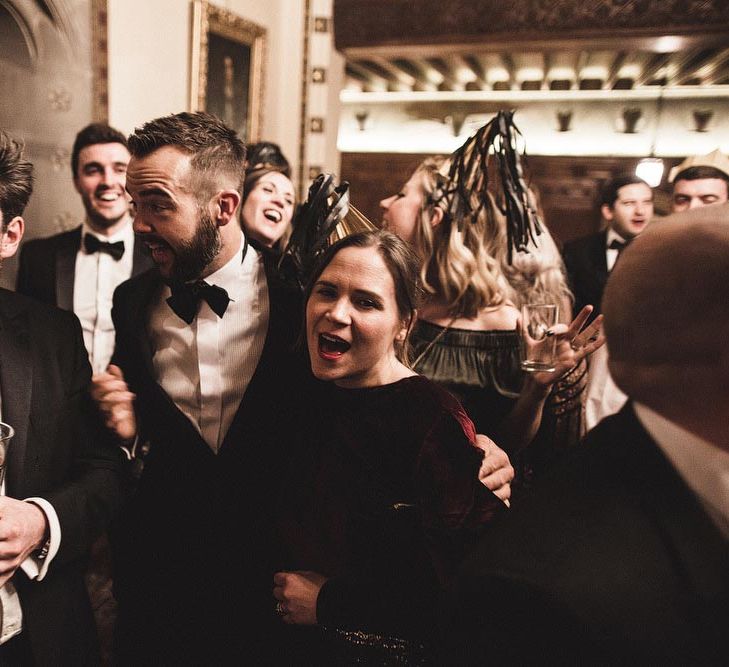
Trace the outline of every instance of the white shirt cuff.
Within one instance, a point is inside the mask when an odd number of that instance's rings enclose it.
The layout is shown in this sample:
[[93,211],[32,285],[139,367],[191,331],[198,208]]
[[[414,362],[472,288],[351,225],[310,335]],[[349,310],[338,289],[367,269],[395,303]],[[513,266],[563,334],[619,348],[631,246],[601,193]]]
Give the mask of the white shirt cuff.
[[49,547],[48,552],[45,558],[41,560],[33,556],[29,556],[22,562],[20,566],[28,577],[40,581],[45,577],[51,562],[57,553],[61,542],[61,529],[57,514],[51,503],[42,498],[33,497],[25,499],[26,502],[30,502],[38,506],[44,513],[48,522],[49,532]]

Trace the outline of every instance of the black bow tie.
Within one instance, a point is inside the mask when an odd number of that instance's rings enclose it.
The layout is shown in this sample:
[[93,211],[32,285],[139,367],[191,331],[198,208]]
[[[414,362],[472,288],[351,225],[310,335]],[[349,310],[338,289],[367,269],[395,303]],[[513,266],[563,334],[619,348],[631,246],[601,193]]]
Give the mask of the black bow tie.
[[120,260],[124,254],[125,249],[123,240],[112,243],[102,241],[92,234],[86,234],[83,240],[85,249],[87,253],[92,254],[99,252],[104,252],[108,254],[116,261]]
[[192,323],[198,311],[201,300],[205,300],[218,317],[222,318],[230,302],[230,298],[226,290],[218,286],[209,284],[204,281],[200,280],[192,283],[178,283],[172,286],[172,295],[166,300],[172,310],[183,320],[188,324]]
[[611,243],[609,244],[608,248],[612,250],[617,250],[619,254],[629,245],[630,241],[621,241],[617,239],[613,239]]

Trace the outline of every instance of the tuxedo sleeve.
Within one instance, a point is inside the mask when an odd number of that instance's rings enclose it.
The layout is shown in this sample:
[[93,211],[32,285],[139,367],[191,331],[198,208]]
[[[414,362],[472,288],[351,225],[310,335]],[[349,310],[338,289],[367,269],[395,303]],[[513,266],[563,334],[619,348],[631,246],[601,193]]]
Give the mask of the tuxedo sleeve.
[[95,539],[106,528],[121,504],[123,495],[122,476],[122,456],[108,434],[89,393],[91,372],[79,322],[75,316],[68,316],[71,331],[57,332],[65,337],[60,353],[70,355],[64,364],[64,372],[68,373],[66,394],[61,405],[54,407],[59,413],[57,447],[70,446],[72,453],[69,468],[60,484],[51,487],[48,491],[35,494],[47,500],[54,508],[61,527],[61,544],[50,569],[85,555]]

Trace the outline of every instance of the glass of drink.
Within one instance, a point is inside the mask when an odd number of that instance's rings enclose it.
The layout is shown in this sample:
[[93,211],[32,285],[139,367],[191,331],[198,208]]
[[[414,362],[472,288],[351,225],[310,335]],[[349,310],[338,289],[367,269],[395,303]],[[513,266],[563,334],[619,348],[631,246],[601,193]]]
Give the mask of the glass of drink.
[[521,318],[521,330],[522,338],[521,342],[522,358],[521,365],[522,369],[528,372],[550,372],[555,370],[556,340],[554,328],[558,321],[558,306],[554,304],[527,304],[522,307]]
[[14,429],[6,423],[0,422],[0,488],[4,482],[7,458],[8,447],[11,439],[14,435]]

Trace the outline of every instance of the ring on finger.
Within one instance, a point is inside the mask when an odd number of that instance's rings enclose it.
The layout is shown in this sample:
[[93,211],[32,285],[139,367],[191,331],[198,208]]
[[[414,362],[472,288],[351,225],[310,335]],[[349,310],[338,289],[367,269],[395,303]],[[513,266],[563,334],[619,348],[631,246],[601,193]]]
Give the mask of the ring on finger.
[[287,611],[283,602],[279,601],[277,601],[275,609],[276,613],[280,616],[282,616],[286,615]]

